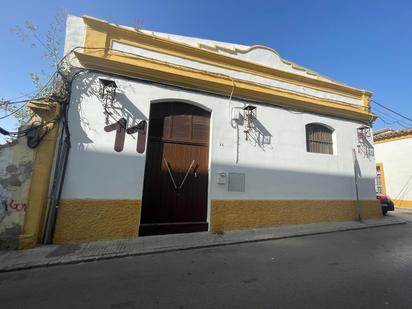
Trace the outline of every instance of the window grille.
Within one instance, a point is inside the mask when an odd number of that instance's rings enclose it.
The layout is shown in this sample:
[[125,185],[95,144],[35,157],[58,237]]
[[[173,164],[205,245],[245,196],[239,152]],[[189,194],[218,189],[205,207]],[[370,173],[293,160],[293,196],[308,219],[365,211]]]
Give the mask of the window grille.
[[380,167],[381,166],[376,166],[376,176],[375,187],[376,191],[378,194],[382,194],[383,193],[382,182],[382,173]]
[[308,152],[328,154],[333,154],[333,141],[332,136],[333,130],[323,125],[319,124],[307,124],[306,127],[306,132],[307,150]]

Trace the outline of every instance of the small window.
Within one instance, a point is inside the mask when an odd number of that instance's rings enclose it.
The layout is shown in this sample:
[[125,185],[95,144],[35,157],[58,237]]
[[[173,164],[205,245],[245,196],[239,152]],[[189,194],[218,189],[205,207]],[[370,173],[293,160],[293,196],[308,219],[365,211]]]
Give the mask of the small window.
[[385,183],[383,167],[383,164],[381,163],[377,163],[376,168],[376,172],[375,185],[376,193],[382,194],[386,194]]
[[332,136],[333,130],[326,126],[319,124],[314,123],[306,125],[306,134],[307,150],[308,152],[328,154],[333,154],[333,141]]

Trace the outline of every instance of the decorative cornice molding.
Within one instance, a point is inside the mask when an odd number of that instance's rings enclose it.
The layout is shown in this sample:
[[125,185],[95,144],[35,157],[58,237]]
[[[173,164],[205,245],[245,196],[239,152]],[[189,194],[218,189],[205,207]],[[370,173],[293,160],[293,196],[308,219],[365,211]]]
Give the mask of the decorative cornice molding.
[[374,115],[372,114],[363,106],[347,104],[327,99],[322,99],[282,89],[272,87],[247,81],[236,79],[224,75],[193,69],[135,55],[132,56],[107,50],[93,50],[95,51],[75,52],[76,56],[84,67],[96,69],[111,73],[138,78],[199,90],[206,91],[229,96],[233,89],[233,97],[288,107],[323,114],[366,122],[370,122],[374,119]]
[[[107,22],[93,17],[83,16],[84,21],[88,27],[86,32],[85,47],[103,47],[109,50],[113,41],[121,42],[149,50],[211,65],[218,67],[251,74],[300,86],[357,99],[359,99],[368,110],[370,110],[370,99],[373,93],[363,90],[354,88],[344,84],[323,79],[318,79],[300,74],[287,71],[244,60],[234,57],[207,50],[187,44],[145,33],[141,31],[117,25],[111,24]],[[282,61],[291,65],[298,70],[306,70],[308,74],[315,75],[316,73],[282,59]],[[273,49],[263,46],[253,46],[248,49],[260,48],[264,48],[272,51],[277,54]],[[239,49],[240,53],[245,50]]]

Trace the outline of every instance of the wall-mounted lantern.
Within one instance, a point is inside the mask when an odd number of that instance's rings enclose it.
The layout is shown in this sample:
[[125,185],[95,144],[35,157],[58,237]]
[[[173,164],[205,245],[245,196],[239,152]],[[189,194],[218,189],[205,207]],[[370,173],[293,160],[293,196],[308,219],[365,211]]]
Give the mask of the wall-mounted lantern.
[[248,140],[248,135],[250,131],[250,130],[253,126],[253,122],[257,117],[257,107],[252,105],[248,105],[243,108],[244,113],[245,127],[244,132],[246,135],[246,140]]
[[374,152],[373,145],[368,141],[371,137],[372,133],[371,132],[371,128],[368,126],[362,126],[358,128],[357,129],[357,133],[358,143],[357,147],[358,149],[358,153],[363,153],[366,157],[370,158],[368,157],[374,156]]
[[116,92],[117,86],[115,82],[111,80],[107,79],[100,78],[99,80],[100,84],[99,89],[99,96],[102,101],[103,101],[104,111],[106,118],[106,125],[108,125],[109,121],[109,116],[112,113],[108,110],[109,106],[112,107],[115,99]]
[[363,126],[358,128],[357,129],[358,143],[360,144],[364,144],[371,136],[371,131],[370,127],[366,126]]

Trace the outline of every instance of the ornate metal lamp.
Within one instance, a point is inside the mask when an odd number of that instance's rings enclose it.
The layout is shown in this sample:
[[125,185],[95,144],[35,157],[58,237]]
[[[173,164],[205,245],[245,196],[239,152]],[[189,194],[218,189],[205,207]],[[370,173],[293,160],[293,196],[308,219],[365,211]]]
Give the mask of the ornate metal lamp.
[[371,131],[370,127],[366,126],[362,126],[358,128],[357,127],[357,132],[358,140],[359,144],[362,144],[366,142],[367,140],[371,135]]
[[106,118],[106,125],[108,125],[109,121],[109,117],[111,113],[108,109],[110,108],[108,107],[113,107],[113,103],[115,99],[116,92],[117,86],[115,82],[111,80],[107,79],[100,78],[99,80],[100,84],[99,89],[99,96],[102,101],[103,101],[104,111]]
[[371,128],[368,126],[362,126],[358,128],[357,129],[357,133],[358,143],[357,147],[358,149],[358,153],[363,153],[366,157],[370,158],[369,157],[374,155],[374,149],[372,145],[369,141],[369,139],[371,136]]
[[246,140],[248,140],[248,135],[250,131],[250,130],[253,126],[253,122],[257,117],[257,107],[252,105],[248,105],[243,108],[244,113],[245,127],[244,132],[246,135]]

